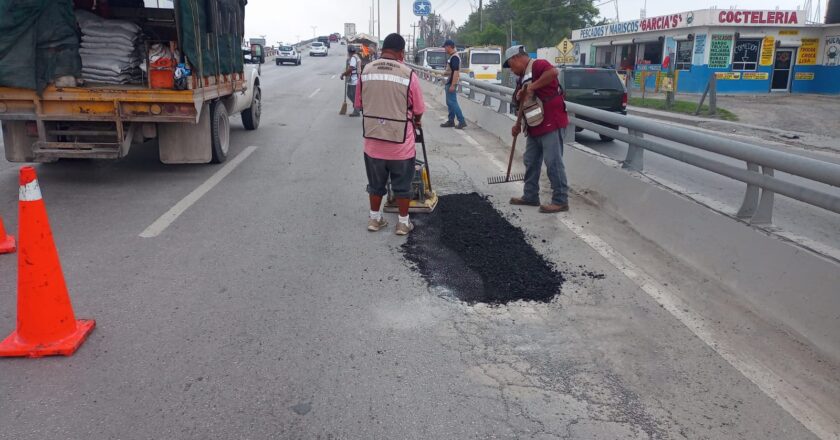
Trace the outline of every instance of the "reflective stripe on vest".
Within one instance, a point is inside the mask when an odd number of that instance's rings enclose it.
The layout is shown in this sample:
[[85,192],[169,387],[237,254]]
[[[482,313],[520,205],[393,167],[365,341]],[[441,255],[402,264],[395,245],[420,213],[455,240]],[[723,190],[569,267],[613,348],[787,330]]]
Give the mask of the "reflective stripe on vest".
[[386,59],[379,59],[367,65],[361,78],[362,82],[363,124],[364,135],[365,139],[372,139],[401,144],[405,142],[408,126],[409,98],[412,70],[398,61]]

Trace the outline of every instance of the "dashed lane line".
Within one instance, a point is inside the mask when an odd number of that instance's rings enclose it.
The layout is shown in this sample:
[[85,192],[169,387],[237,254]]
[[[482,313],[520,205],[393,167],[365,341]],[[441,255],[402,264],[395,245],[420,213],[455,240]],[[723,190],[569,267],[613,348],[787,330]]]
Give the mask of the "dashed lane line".
[[162,233],[188,209],[224,179],[228,175],[251,155],[258,148],[255,146],[249,146],[238,155],[220,169],[194,190],[177,203],[142,232],[138,235],[143,238],[153,238],[158,236]]
[[318,88],[311,94],[309,96],[310,100],[312,98],[320,92],[321,90],[322,89]]

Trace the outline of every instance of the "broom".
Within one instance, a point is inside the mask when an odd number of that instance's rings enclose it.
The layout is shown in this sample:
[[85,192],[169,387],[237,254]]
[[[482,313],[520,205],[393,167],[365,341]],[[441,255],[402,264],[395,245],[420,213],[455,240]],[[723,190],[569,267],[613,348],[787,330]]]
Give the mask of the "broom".
[[346,115],[347,113],[347,109],[348,105],[347,100],[347,92],[348,82],[345,78],[345,87],[343,95],[344,95],[344,101],[340,109],[339,115]]

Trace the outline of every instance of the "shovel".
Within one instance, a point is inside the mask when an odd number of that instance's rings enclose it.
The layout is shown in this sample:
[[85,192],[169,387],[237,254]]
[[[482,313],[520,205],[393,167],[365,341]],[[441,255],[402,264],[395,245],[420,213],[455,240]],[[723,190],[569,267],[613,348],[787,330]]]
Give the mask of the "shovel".
[[349,81],[345,80],[344,99],[344,101],[340,109],[339,115],[346,115],[347,113],[347,109],[348,105],[347,100],[347,92],[348,82]]
[[[506,175],[502,176],[488,177],[488,184],[497,184],[524,181],[526,175],[519,173],[511,175],[512,163],[514,159],[516,144],[519,135],[515,135],[513,139]],[[521,127],[523,118],[524,106],[520,104],[518,112],[516,124]]]

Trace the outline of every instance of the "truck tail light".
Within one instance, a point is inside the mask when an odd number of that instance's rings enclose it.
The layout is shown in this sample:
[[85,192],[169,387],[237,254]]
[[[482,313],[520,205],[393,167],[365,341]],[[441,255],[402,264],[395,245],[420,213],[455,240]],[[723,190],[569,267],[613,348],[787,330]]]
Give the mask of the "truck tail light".
[[25,125],[26,132],[27,136],[32,137],[38,137],[38,130],[37,125],[35,121],[27,121]]
[[625,109],[627,108],[628,104],[628,94],[626,91],[622,96],[622,108]]

